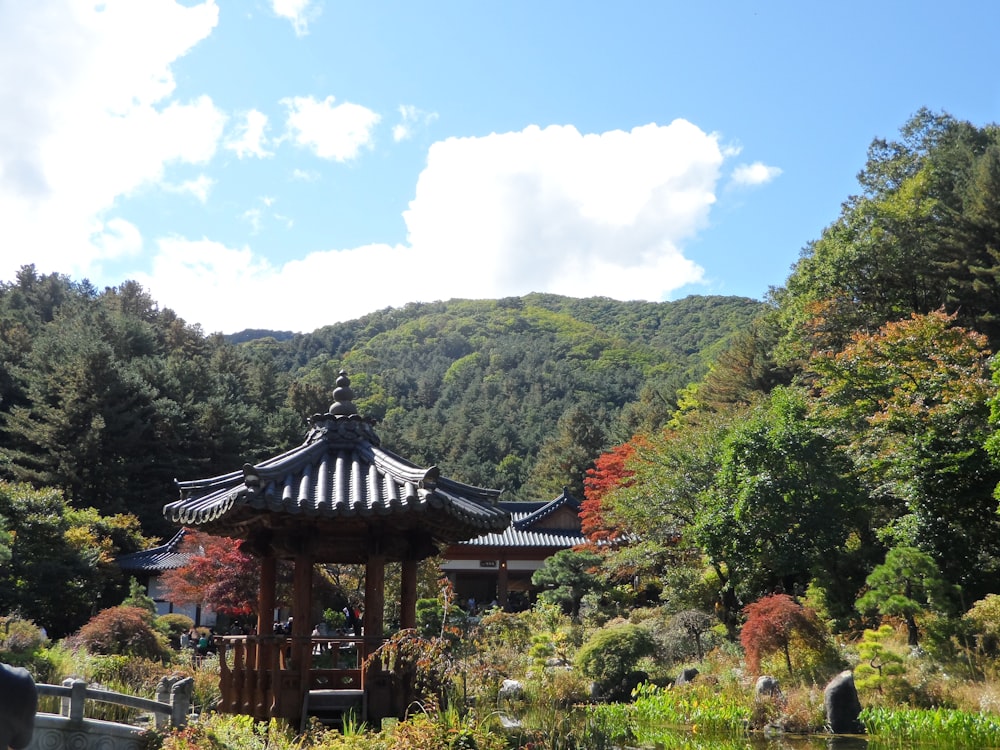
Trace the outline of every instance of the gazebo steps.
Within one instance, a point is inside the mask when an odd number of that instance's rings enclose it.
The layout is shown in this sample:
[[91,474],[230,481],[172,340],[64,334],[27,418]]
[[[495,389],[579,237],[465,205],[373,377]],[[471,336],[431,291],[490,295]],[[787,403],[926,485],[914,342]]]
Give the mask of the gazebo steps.
[[302,721],[304,729],[310,717],[314,717],[327,726],[343,728],[344,718],[350,713],[354,712],[355,720],[359,722],[365,720],[365,695],[363,690],[357,689],[323,689],[308,691],[303,700]]

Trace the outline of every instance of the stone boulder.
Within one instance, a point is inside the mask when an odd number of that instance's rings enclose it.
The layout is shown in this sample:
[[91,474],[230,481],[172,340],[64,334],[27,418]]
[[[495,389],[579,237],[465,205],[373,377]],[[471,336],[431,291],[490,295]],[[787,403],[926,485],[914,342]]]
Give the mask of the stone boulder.
[[683,670],[674,681],[674,685],[682,685],[691,683],[699,673],[698,668],[691,667]]
[[840,673],[829,682],[824,691],[824,705],[828,727],[834,734],[860,734],[865,732],[864,727],[859,718],[861,710],[861,705],[852,672],[848,670]]
[[783,696],[778,679],[769,675],[761,675],[757,680],[755,686],[755,698],[758,700],[773,699],[781,699]]
[[524,686],[520,681],[512,679],[504,679],[502,682],[498,692],[498,699],[508,701],[521,700],[524,696]]

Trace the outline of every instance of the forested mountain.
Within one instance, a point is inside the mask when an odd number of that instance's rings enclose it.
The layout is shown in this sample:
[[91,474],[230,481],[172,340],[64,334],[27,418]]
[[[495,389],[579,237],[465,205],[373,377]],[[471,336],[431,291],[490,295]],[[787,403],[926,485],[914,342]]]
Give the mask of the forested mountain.
[[504,488],[510,497],[551,498],[566,484],[581,494],[584,471],[599,453],[640,426],[664,421],[678,389],[701,377],[727,337],[746,327],[762,305],[749,299],[708,297],[656,304],[574,299],[540,295],[496,301],[453,301],[391,309],[280,341],[268,332],[243,332],[239,345],[204,333],[157,304],[134,282],[101,291],[59,275],[43,276],[26,266],[13,282],[0,285],[0,404],[0,476],[62,490],[73,504],[107,513],[134,512],[148,532],[166,534],[160,509],[177,494],[172,480],[212,475],[276,453],[301,442],[309,415],[328,410],[337,371],[349,370],[362,413],[378,421],[383,443],[397,452],[467,482]]
[[494,301],[455,300],[387,310],[295,338],[280,347],[261,342],[285,368],[297,368],[290,401],[296,411],[311,414],[326,409],[338,368],[345,367],[351,373],[362,412],[377,420],[384,444],[420,463],[438,463],[451,474],[473,484],[503,488],[510,499],[536,499],[554,496],[566,485],[580,496],[584,471],[600,451],[629,437],[635,430],[663,424],[673,409],[677,391],[701,377],[731,335],[746,328],[762,306],[744,298],[692,297],[672,303],[619,302],[607,299],[574,299],[543,294]]

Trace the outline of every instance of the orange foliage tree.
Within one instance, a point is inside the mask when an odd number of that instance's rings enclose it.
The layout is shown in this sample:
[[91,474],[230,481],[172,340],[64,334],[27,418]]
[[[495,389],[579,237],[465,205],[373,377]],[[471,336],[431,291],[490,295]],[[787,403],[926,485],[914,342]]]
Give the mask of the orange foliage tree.
[[615,541],[621,533],[606,521],[602,499],[610,490],[628,485],[634,472],[626,466],[637,450],[634,440],[617,446],[599,456],[594,462],[594,466],[587,470],[584,482],[584,499],[581,504],[580,514],[582,531],[588,540],[587,546],[593,548]]

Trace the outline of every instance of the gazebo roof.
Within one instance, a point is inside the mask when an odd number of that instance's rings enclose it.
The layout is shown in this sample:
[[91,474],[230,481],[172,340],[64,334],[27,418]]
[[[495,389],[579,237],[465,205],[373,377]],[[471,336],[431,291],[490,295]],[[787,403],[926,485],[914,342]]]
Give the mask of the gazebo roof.
[[304,442],[296,448],[254,465],[245,464],[241,470],[208,479],[178,482],[182,499],[164,506],[164,514],[171,522],[213,533],[246,539],[284,555],[306,550],[328,562],[361,562],[375,545],[391,558],[433,555],[435,545],[453,543],[506,529],[511,515],[496,503],[501,491],[470,486],[441,476],[437,467],[422,468],[380,447],[380,442],[369,422],[358,415],[346,373],[341,371],[329,413],[314,416]]

